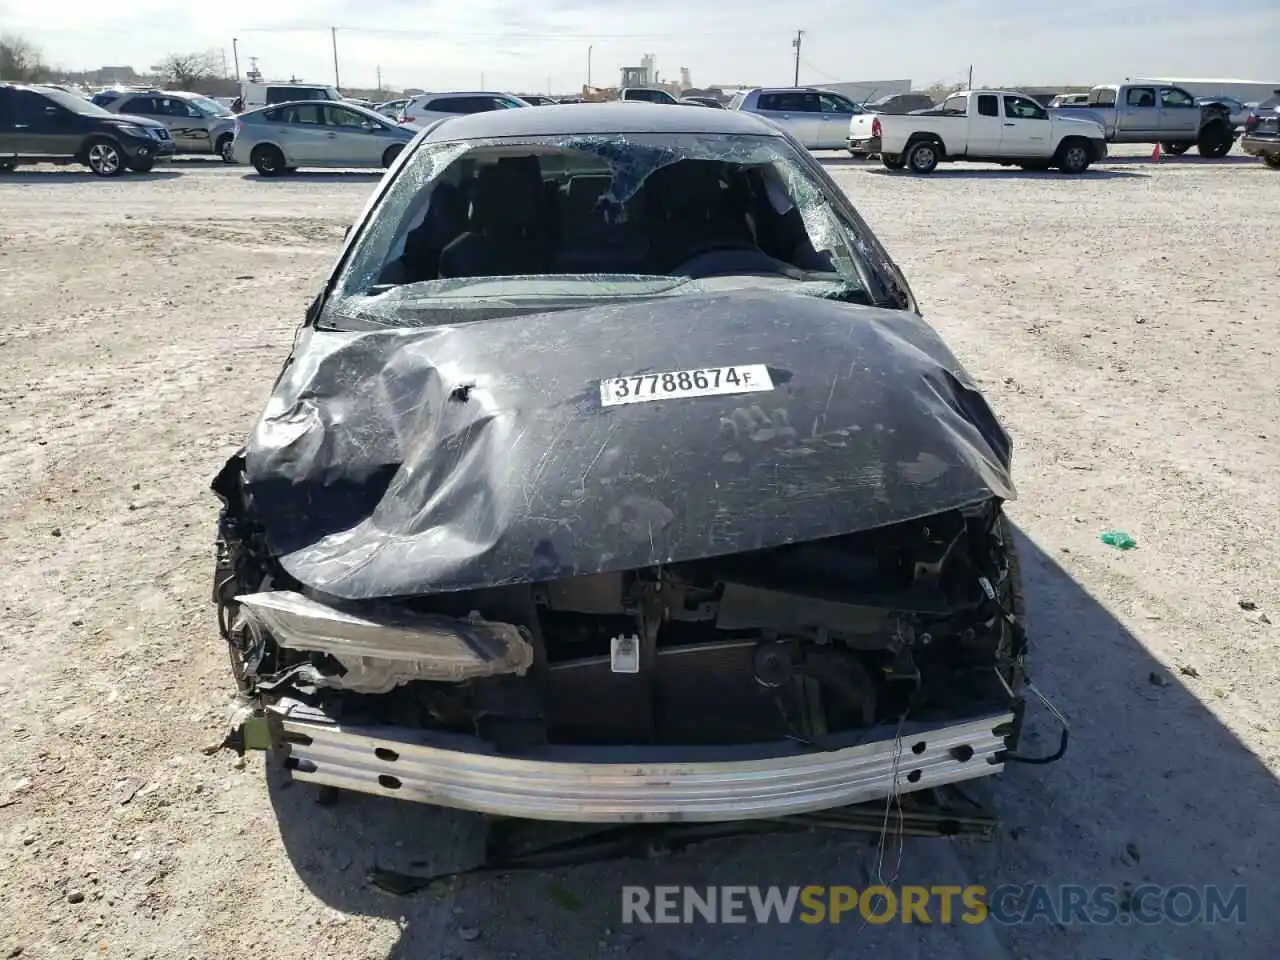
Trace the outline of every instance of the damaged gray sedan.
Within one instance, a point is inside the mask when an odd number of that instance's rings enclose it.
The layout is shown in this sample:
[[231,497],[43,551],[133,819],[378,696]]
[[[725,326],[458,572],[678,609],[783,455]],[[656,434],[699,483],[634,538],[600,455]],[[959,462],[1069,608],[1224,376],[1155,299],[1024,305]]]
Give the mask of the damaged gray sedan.
[[516,818],[616,823],[770,819],[871,801],[993,774],[1015,755],[1026,691],[1019,571],[1002,504],[1013,497],[1009,439],[974,384],[918,311],[901,273],[823,169],[790,136],[748,114],[604,103],[449,118],[422,131],[375,191],[303,324],[259,423],[212,484],[221,501],[214,596],[237,683],[253,709],[243,742],[268,749],[299,781]]

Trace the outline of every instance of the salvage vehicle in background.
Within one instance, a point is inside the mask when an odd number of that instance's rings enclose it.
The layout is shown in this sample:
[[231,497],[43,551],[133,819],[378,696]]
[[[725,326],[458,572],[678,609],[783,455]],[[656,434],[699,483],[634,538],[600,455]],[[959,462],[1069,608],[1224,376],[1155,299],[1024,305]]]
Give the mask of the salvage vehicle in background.
[[263,108],[238,115],[232,151],[234,162],[252,164],[261,176],[274,176],[295,172],[299,167],[330,168],[389,168],[418,130],[395,123],[373,110],[350,103],[307,101]]
[[373,108],[376,112],[391,119],[398,119],[404,108],[409,103],[411,98],[403,98],[399,99],[387,101],[376,104]]
[[1242,150],[1247,154],[1261,158],[1266,165],[1274,169],[1280,169],[1280,97],[1274,97],[1262,103],[1252,111],[1246,120],[1243,135],[1240,142]]
[[530,105],[517,97],[508,94],[488,92],[424,93],[411,99],[397,119],[400,123],[421,126],[450,117],[498,110],[526,108]]
[[1029,170],[1046,170],[1055,166],[1065,173],[1084,173],[1092,163],[1106,156],[1107,148],[1104,131],[1098,122],[1049,112],[1037,102],[1024,95],[1002,90],[976,90],[955,93],[934,109],[901,116],[878,116],[875,121],[880,137],[880,152],[884,166],[895,171],[904,167],[915,173],[928,174],[942,162],[961,161],[1015,164]]
[[928,94],[919,92],[908,92],[887,95],[863,103],[861,107],[873,114],[886,114],[899,115],[911,113],[916,111],[932,109],[935,105],[933,98]]
[[677,99],[668,92],[660,88],[640,87],[626,87],[619,90],[617,99],[621,101],[654,103],[672,105],[678,103]]
[[231,150],[235,132],[235,115],[230,109],[203,95],[179,91],[153,90],[123,95],[110,101],[104,108],[111,112],[144,116],[165,124],[169,129],[177,153],[212,154],[220,157],[227,163],[235,162]]
[[754,114],[768,120],[788,133],[808,149],[849,149],[851,120],[868,113],[865,109],[841,94],[813,87],[790,87],[786,88],[755,88],[737,92],[728,104],[728,110]]
[[1118,144],[1159,143],[1165,153],[1179,156],[1195,146],[1202,157],[1217,158],[1225,156],[1234,144],[1236,135],[1230,108],[1218,101],[1200,103],[1184,89],[1168,84],[1125,84],[1099,85],[1091,89],[1085,104],[1067,104],[1051,108],[1055,113],[1094,120],[1104,128],[1108,142]]
[[27,163],[84,164],[98,177],[116,177],[129,170],[140,173],[150,172],[157,162],[169,161],[174,153],[174,143],[166,126],[150,118],[112,113],[86,99],[52,88],[0,82],[0,172],[11,171],[18,165]]
[[1014,496],[1010,440],[973,380],[922,317],[899,270],[829,175],[792,137],[748,113],[613,103],[490,112],[433,123],[370,198],[300,329],[260,421],[212,483],[220,502],[213,598],[236,680],[252,711],[240,728],[240,747],[264,747],[298,781],[517,818],[626,823],[772,818],[891,797],[996,773],[1013,760],[1023,718],[1025,630],[1015,541],[1001,505]]
[[1086,93],[1072,93],[1070,94],[1059,94],[1054,96],[1047,105],[1052,108],[1068,105],[1087,105],[1090,96]]

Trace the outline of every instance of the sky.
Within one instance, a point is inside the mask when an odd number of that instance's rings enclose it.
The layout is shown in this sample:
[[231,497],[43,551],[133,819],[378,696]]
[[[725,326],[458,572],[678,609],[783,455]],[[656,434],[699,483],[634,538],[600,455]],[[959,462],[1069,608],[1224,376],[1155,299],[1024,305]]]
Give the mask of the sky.
[[1127,76],[1223,77],[1280,82],[1280,0],[963,0],[915,0],[909,3],[819,0],[794,5],[768,0],[696,5],[683,0],[543,0],[540,4],[510,0],[274,0],[221,0],[206,4],[135,0],[113,5],[91,0],[0,0],[0,34],[17,34],[37,45],[48,63],[71,70],[128,64],[142,72],[171,53],[211,51],[232,70],[237,47],[242,73],[253,56],[267,78],[334,82],[330,26],[337,26],[338,70],[343,87],[374,87],[380,68],[383,86],[569,93],[590,79],[597,86],[617,85],[621,66],[639,64],[642,54],[653,53],[662,79],[678,79],[680,67],[689,67],[694,85],[788,84],[793,80],[795,31],[804,30],[800,52],[800,83],[910,78],[916,87],[963,81],[972,63],[975,85],[1083,84],[1117,82]]

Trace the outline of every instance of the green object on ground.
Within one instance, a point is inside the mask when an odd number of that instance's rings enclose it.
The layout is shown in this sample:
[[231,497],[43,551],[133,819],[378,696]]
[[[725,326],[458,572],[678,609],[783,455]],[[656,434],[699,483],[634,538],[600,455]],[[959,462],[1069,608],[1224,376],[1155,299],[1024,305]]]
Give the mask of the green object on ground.
[[245,719],[242,724],[241,729],[244,742],[244,750],[266,750],[270,748],[271,742],[269,727],[265,716],[255,715]]
[[1107,530],[1098,535],[1098,539],[1104,543],[1122,550],[1127,550],[1137,547],[1137,541],[1126,532],[1117,530]]

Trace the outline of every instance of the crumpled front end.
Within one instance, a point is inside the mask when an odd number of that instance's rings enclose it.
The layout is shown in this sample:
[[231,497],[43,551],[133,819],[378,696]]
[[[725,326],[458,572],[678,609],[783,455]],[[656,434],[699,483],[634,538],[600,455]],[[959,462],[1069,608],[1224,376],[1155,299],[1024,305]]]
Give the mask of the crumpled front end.
[[253,534],[225,515],[217,596],[238,679],[265,719],[268,745],[299,781],[510,817],[587,822],[721,821],[779,817],[865,802],[998,773],[1020,730],[1023,636],[1016,557],[997,500],[858,534],[665,566],[372,602],[329,598],[295,582],[255,547]]

